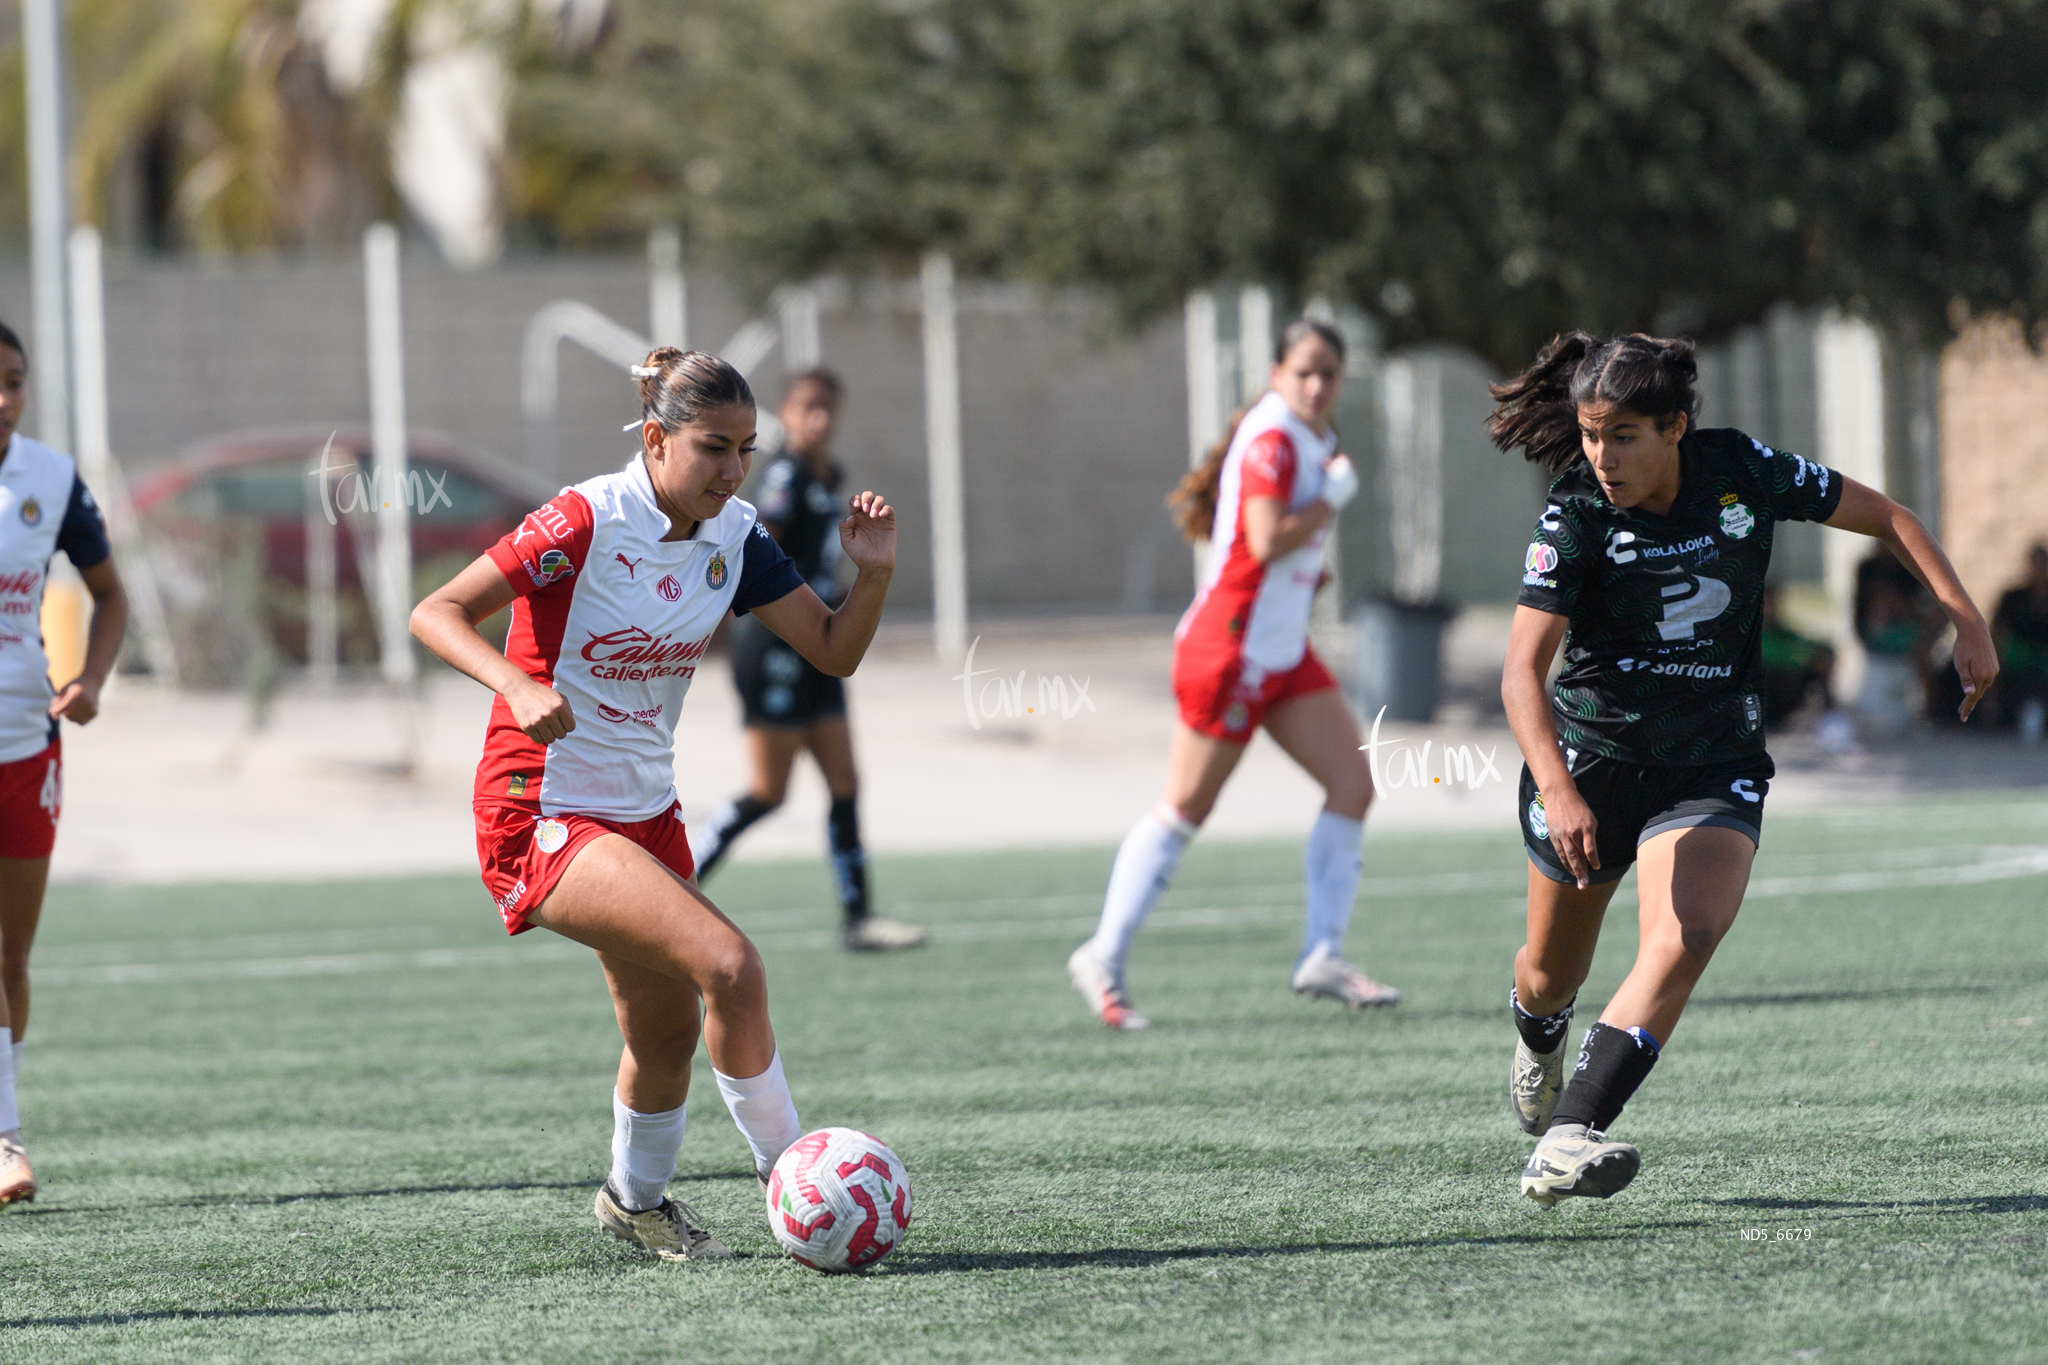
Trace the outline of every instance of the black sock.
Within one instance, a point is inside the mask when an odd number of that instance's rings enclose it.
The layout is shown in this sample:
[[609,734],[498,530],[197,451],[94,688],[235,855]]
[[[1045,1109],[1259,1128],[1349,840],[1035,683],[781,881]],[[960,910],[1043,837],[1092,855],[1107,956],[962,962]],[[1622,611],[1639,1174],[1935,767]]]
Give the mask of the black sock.
[[697,880],[701,883],[723,858],[738,835],[776,808],[748,794],[741,796],[713,814],[709,822],[708,845],[696,869]]
[[861,842],[855,796],[833,798],[828,819],[828,833],[835,877],[846,923],[851,926],[866,918],[869,912],[864,853]]
[[1538,1016],[1529,1013],[1520,1005],[1516,988],[1511,987],[1510,1001],[1515,1024],[1522,1041],[1534,1052],[1545,1055],[1554,1052],[1563,1041],[1568,1031],[1576,1000],[1576,996],[1561,1010],[1552,1015]]
[[1644,1029],[1619,1029],[1597,1021],[1588,1029],[1579,1052],[1576,1069],[1558,1105],[1550,1125],[1581,1124],[1596,1132],[1604,1132],[1620,1116],[1624,1107],[1654,1066],[1660,1050],[1657,1040]]

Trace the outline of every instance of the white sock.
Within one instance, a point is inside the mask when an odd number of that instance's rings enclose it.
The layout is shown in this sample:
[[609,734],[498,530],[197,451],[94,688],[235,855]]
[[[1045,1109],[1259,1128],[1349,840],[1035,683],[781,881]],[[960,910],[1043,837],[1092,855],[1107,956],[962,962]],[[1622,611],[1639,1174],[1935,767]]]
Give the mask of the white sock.
[[1122,842],[1115,860],[1098,928],[1092,940],[1097,955],[1121,983],[1128,951],[1137,932],[1174,876],[1180,856],[1198,828],[1163,803],[1139,819]]
[[11,1133],[19,1128],[19,1118],[15,1090],[15,1068],[22,1047],[22,1043],[13,1043],[10,1048],[0,1049],[0,1135]]
[[1319,815],[1310,833],[1305,860],[1307,916],[1302,961],[1321,949],[1332,955],[1341,955],[1362,867],[1363,820],[1346,818],[1324,809]]
[[12,1040],[10,1051],[14,1075],[18,1078],[21,1073],[26,1045],[25,1039]]
[[666,1186],[674,1173],[686,1123],[686,1105],[662,1113],[640,1113],[628,1108],[615,1090],[613,1154],[610,1182],[631,1213],[657,1207],[665,1197]]
[[734,1078],[713,1068],[716,1082],[738,1128],[750,1145],[758,1172],[770,1171],[783,1152],[803,1135],[796,1110],[784,1074],[778,1049],[766,1070],[750,1078]]

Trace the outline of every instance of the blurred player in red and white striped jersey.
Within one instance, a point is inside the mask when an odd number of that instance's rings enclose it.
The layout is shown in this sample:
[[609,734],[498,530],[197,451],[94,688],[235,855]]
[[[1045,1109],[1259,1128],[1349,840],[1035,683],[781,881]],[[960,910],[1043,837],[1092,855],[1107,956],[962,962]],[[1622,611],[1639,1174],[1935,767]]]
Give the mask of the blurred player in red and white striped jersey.
[[1124,965],[1134,935],[1172,878],[1182,851],[1203,821],[1260,726],[1325,789],[1326,802],[1309,835],[1306,869],[1306,933],[1291,983],[1298,993],[1337,999],[1353,1008],[1398,1003],[1399,992],[1366,976],[1341,956],[1361,866],[1360,844],[1372,787],[1357,725],[1307,638],[1311,604],[1324,576],[1324,548],[1335,513],[1357,492],[1358,478],[1331,425],[1343,376],[1345,342],[1333,326],[1302,318],[1287,326],[1277,346],[1268,392],[1249,408],[1173,496],[1189,539],[1210,542],[1203,579],[1177,631],[1172,681],[1180,709],[1163,800],[1134,826],[1118,851],[1098,931],[1068,959],[1069,977],[1099,1017],[1113,1029],[1143,1028],[1124,987]]

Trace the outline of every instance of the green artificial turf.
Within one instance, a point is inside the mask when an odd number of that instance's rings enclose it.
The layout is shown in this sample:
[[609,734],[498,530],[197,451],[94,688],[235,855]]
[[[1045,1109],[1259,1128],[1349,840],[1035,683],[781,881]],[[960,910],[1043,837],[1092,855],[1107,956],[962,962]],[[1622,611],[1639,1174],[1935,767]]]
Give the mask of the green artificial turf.
[[[916,1219],[903,1249],[869,1275],[828,1279],[777,1254],[742,1144],[709,1084],[698,1088],[676,1188],[741,1255],[724,1264],[662,1265],[598,1233],[589,1204],[607,1160],[614,1029],[594,961],[544,932],[507,942],[473,880],[52,891],[36,960],[39,990],[21,1095],[42,1198],[0,1216],[0,1358],[10,1361],[217,1360],[1161,1361],[1959,1361],[2048,1360],[2048,801],[1950,798],[1818,818],[1773,817],[1750,901],[1656,1072],[1615,1130],[1644,1150],[1643,1175],[1622,1197],[1539,1210],[1517,1195],[1527,1146],[1506,1107],[1508,962],[1520,939],[1521,857],[1511,838],[1370,836],[1352,955],[1408,994],[1398,1011],[1351,1015],[1286,991],[1299,928],[1298,846],[1197,844],[1134,956],[1130,985],[1151,1031],[1111,1036],[1084,1013],[1061,968],[1098,908],[1107,850],[877,859],[882,906],[939,932],[918,954],[851,958],[833,948],[827,875],[817,862],[730,866],[710,890],[762,943],[786,1065],[807,1125],[858,1125],[893,1143],[914,1180]],[[1585,1001],[1596,1009],[1629,965],[1634,914],[1617,904]]]

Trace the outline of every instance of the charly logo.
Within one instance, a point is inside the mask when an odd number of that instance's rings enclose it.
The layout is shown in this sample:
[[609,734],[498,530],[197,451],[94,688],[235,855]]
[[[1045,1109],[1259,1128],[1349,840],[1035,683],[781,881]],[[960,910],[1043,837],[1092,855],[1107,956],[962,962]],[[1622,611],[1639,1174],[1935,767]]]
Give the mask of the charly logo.
[[[706,571],[706,585],[715,592],[726,584],[728,574],[727,565],[721,552],[714,552]],[[669,600],[676,600],[665,592],[664,596]]]
[[1612,534],[1605,553],[1617,566],[1632,562],[1638,558],[1638,552],[1627,547],[1633,544],[1637,538],[1634,532],[1619,531]]
[[24,523],[32,527],[38,525],[42,519],[42,510],[39,502],[35,497],[31,496],[23,499],[19,509],[21,518]]
[[1736,503],[1724,508],[1720,514],[1720,523],[1723,533],[1734,539],[1742,539],[1750,535],[1755,526],[1755,516],[1744,504]]

